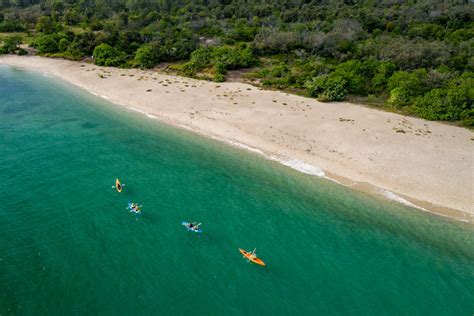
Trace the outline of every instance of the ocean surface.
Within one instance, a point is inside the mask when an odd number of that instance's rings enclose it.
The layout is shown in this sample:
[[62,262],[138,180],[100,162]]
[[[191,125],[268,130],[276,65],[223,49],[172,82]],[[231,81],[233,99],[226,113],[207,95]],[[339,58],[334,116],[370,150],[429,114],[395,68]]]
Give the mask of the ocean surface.
[[[254,154],[168,126],[43,75],[2,65],[0,73],[0,315],[182,315],[186,314],[215,315],[472,315],[474,311],[474,226],[364,195],[323,179],[303,174]],[[262,268],[243,259],[237,248],[254,249],[267,266]],[[181,224],[182,220],[202,222],[202,234],[189,233]],[[126,208],[129,200],[142,205],[142,215],[131,214]],[[122,194],[113,189],[115,177],[125,184]]]

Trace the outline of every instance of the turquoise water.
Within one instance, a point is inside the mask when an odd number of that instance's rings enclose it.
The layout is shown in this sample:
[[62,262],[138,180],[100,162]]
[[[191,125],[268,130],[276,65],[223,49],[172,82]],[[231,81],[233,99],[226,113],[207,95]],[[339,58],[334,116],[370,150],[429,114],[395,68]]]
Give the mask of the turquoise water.
[[[245,152],[161,124],[40,75],[0,66],[0,259],[0,314],[68,315],[73,314],[239,314],[278,315],[282,314],[393,315],[472,315],[474,311],[474,235],[472,226],[374,199],[329,182],[299,173]],[[268,265],[264,268],[246,262],[238,252],[239,247],[249,250],[257,247],[257,253]],[[188,232],[180,224],[183,219],[202,222],[203,235]],[[143,214],[137,217],[126,210],[128,200],[142,203]],[[117,176],[126,184],[121,195],[111,188]]]

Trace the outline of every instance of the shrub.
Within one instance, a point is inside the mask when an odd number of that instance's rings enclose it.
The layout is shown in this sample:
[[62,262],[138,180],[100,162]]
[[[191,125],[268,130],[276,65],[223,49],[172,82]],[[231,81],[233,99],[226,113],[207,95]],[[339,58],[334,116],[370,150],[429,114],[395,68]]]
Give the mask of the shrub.
[[390,92],[390,96],[388,100],[388,103],[398,106],[407,105],[410,103],[411,99],[409,92],[405,89],[400,87],[399,87],[392,89]]
[[[466,117],[469,113],[467,96],[460,91],[449,89],[433,89],[417,99],[414,105],[414,111],[423,118],[431,120],[441,120],[456,121]],[[472,108],[471,110],[471,116],[472,114]]]
[[6,21],[0,22],[0,32],[22,32],[26,31],[26,29],[19,21],[13,20],[8,20],[10,21]]
[[19,48],[16,53],[21,56],[23,55],[27,55],[28,53],[25,49],[21,48]]
[[334,82],[339,81],[343,78],[346,83],[346,87],[349,93],[364,93],[365,89],[364,84],[365,80],[361,73],[362,71],[362,66],[361,62],[355,60],[351,60],[346,62],[338,64],[334,72],[330,76],[334,78]]
[[155,66],[160,60],[160,54],[159,47],[160,46],[156,45],[147,44],[142,46],[137,50],[135,54],[134,61],[135,65],[136,65],[142,68],[151,68]]
[[3,44],[1,48],[0,46],[0,54],[3,54],[14,53],[18,50],[22,40],[20,36],[8,36],[3,39]]
[[424,82],[428,79],[428,72],[424,69],[418,69],[412,72],[400,71],[394,73],[390,78],[387,85],[390,92],[389,104],[398,105],[406,105],[413,101],[413,98],[421,95],[429,89],[429,87],[424,86]]
[[383,62],[379,62],[376,68],[372,78],[371,81],[373,88],[377,90],[383,90],[387,84],[388,80],[396,69],[396,65],[393,63],[389,61],[381,61]]
[[225,46],[213,49],[211,54],[212,60],[216,63],[222,63],[226,70],[229,70],[239,68],[244,68],[249,67],[255,63],[255,59],[250,48],[246,47],[237,47],[237,48]]
[[61,38],[58,44],[58,50],[61,51],[66,51],[68,48],[70,44],[69,40],[65,38]]
[[225,80],[225,75],[223,74],[219,74],[219,73],[214,76],[214,81],[217,82],[224,82]]
[[474,78],[472,73],[467,73],[452,81],[447,88],[441,88],[433,89],[417,99],[414,105],[414,111],[423,118],[431,120],[441,120],[456,121],[461,120],[466,125],[472,125],[474,122],[474,111],[473,107],[474,93]]
[[96,46],[93,53],[94,61],[95,65],[108,66],[118,66],[122,65],[125,61],[125,54],[117,50],[106,43],[103,43],[97,46]]
[[344,99],[348,92],[348,83],[344,78],[340,77],[321,76],[314,79],[306,85],[308,92],[310,96],[317,97],[320,101],[324,102],[331,101],[340,101]]
[[58,51],[58,43],[55,36],[53,35],[44,35],[40,37],[39,37],[35,44],[38,49],[40,53],[54,53]]
[[52,20],[49,16],[42,16],[40,17],[39,17],[35,27],[37,31],[42,32],[46,34],[50,34],[54,32],[54,24]]
[[228,46],[218,47],[202,47],[194,51],[191,55],[190,61],[182,65],[180,69],[183,73],[189,76],[194,76],[201,69],[213,67],[217,75],[223,75],[218,77],[220,81],[225,74],[226,74],[228,70],[249,67],[254,64],[255,64],[256,60],[250,48],[244,45],[245,46],[233,47]]

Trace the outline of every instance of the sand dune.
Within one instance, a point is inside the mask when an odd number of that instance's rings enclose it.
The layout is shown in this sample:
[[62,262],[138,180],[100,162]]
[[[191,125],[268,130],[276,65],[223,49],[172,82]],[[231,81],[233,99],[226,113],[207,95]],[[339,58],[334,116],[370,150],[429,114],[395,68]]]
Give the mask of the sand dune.
[[250,85],[239,83],[213,83],[134,69],[121,69],[102,67],[84,63],[37,57],[2,56],[0,62],[47,73],[86,89],[111,101],[145,113],[150,117],[206,135],[265,155],[306,173],[333,178],[342,183],[380,196],[467,221],[474,221],[474,133],[466,129],[385,112],[347,103],[321,103],[316,100],[274,91],[264,91]]

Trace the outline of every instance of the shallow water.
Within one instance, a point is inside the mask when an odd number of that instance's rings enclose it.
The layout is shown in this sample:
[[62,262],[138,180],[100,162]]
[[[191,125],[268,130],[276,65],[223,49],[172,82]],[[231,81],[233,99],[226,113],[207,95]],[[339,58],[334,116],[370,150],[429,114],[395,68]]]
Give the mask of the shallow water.
[[[369,197],[322,179],[302,174],[253,154],[179,130],[172,129],[142,115],[111,104],[67,85],[37,74],[0,66],[0,259],[0,314],[183,314],[187,313],[210,314],[355,314],[359,315],[410,314],[471,315],[474,311],[474,235],[472,226]],[[247,263],[238,252],[238,247],[250,250],[257,247],[257,254],[268,264],[265,268]],[[187,232],[180,224],[182,220],[202,221],[202,235]],[[143,214],[137,217],[126,210],[128,200],[142,203]],[[126,184],[121,195],[112,188],[116,176]]]

